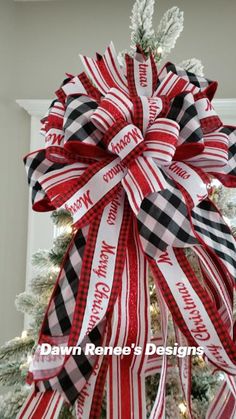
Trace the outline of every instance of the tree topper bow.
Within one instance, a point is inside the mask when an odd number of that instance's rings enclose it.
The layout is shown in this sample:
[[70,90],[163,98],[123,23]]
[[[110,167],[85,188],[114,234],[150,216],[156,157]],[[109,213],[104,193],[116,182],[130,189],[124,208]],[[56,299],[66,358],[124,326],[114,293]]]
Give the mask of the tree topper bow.
[[[148,288],[146,277],[147,262],[153,270],[162,316],[161,343],[166,346],[168,309],[173,317],[176,329],[176,339],[192,346],[203,346],[208,361],[225,372],[229,381],[236,373],[236,346],[234,342],[232,312],[236,258],[234,239],[219,212],[208,197],[212,176],[217,178],[226,186],[233,187],[235,183],[235,128],[223,125],[211,102],[218,84],[167,63],[159,73],[152,55],[146,59],[138,48],[135,58],[126,55],[124,69],[119,66],[112,43],[103,56],[97,55],[96,59],[81,57],[88,75],[69,76],[57,92],[47,115],[43,121],[46,148],[29,154],[25,159],[29,182],[33,191],[33,208],[38,211],[50,211],[57,208],[64,208],[73,214],[75,235],[68,249],[43,322],[38,347],[31,365],[28,381],[35,381],[40,392],[28,402],[28,417],[34,417],[32,411],[45,405],[45,396],[55,413],[60,400],[64,399],[72,403],[77,399],[77,417],[99,417],[106,372],[109,369],[109,409],[119,417],[145,418],[145,403],[144,376],[156,372],[156,357],[130,355],[124,360],[115,361],[113,357],[93,355],[86,356],[86,343],[103,344],[138,345],[143,347],[152,340],[150,333]],[[52,355],[48,361],[40,353],[41,345],[46,342],[61,347],[76,345],[83,351],[80,355]],[[158,392],[151,417],[163,417],[165,399],[164,386],[166,378],[167,362],[164,355]],[[197,254],[205,284],[199,282],[184,253],[184,248],[191,248]],[[190,374],[189,360],[180,365],[181,379],[190,414],[191,410],[189,378]],[[140,394],[137,406],[130,394]],[[117,392],[113,389],[118,376],[124,379],[118,382]]]

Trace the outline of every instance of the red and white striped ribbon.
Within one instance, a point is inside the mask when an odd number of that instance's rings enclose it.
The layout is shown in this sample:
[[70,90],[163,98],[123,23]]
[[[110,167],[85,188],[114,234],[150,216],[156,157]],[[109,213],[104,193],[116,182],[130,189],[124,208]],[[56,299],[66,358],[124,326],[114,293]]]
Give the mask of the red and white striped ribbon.
[[[188,410],[189,418],[192,419],[191,397],[191,355],[187,355],[184,357],[178,357],[179,374],[184,398],[186,401],[187,408]],[[174,327],[175,331],[176,341],[179,345],[180,346],[186,347],[188,346],[188,342],[184,335],[181,332],[176,324],[174,322]]]
[[[166,380],[167,374],[168,358],[166,352],[163,356],[159,382],[158,389],[155,401],[150,415],[150,419],[165,419],[165,413],[166,391]],[[164,348],[167,346],[168,330],[168,315],[169,311],[161,292],[160,292],[159,288],[155,282],[156,292],[158,299],[160,307],[161,317],[161,325],[162,341],[162,345]]]
[[206,134],[204,136],[204,150],[198,155],[186,160],[188,162],[195,167],[199,167],[203,169],[207,172],[220,172],[224,173],[224,168],[227,164],[228,158],[228,150],[229,142],[227,134],[218,129],[212,133]]
[[150,157],[140,156],[132,162],[125,177],[122,180],[122,184],[126,192],[131,207],[134,213],[137,215],[140,209],[141,204],[145,196],[147,196],[153,192],[157,192],[162,190],[167,187],[167,183],[161,171],[157,166],[154,160]]
[[189,91],[189,87],[191,92],[195,90],[193,85],[190,84],[189,81],[185,80],[177,75],[170,71],[162,81],[155,91],[154,96],[168,96],[171,98],[184,91]]
[[[158,354],[155,351],[155,353],[148,355],[148,358],[146,363],[145,374],[146,377],[156,374],[161,372],[162,362],[162,356]],[[155,347],[159,346],[163,346],[163,339],[162,335],[157,335],[159,336],[153,336],[151,339],[150,343],[155,345]],[[171,366],[170,362],[167,366],[167,367],[171,367]]]
[[120,70],[120,66],[117,59],[117,55],[114,48],[112,43],[107,49],[105,55],[105,59],[100,60],[103,64],[101,72],[100,62],[96,60],[88,57],[82,56],[81,57],[82,62],[89,76],[93,81],[95,85],[102,94],[106,94],[110,88],[110,84],[106,81],[112,82],[113,86],[118,88],[125,93],[128,92],[127,83],[121,71]]
[[[128,244],[126,263],[122,278],[122,290],[114,308],[112,328],[113,332],[111,343],[112,346],[119,346],[123,347],[128,346],[132,351],[130,355],[116,356],[111,357],[109,365],[107,387],[107,414],[109,419],[116,418],[121,419],[138,418],[142,419],[146,417],[145,385],[145,367],[147,359],[147,355],[145,355],[145,347],[150,338],[149,333],[150,328],[149,311],[149,292],[146,271],[146,263],[145,258],[138,244],[137,233],[130,231],[130,244]],[[139,347],[141,351],[140,355],[135,355],[134,347]],[[130,245],[133,240],[134,246]]]
[[[173,71],[169,71],[168,66],[169,62],[163,66],[158,75],[159,81],[160,79],[161,84],[165,85],[167,84],[166,90],[167,89],[173,84],[175,85],[178,81],[178,80],[175,76],[177,75],[172,72]],[[185,91],[195,94],[199,93],[200,89],[200,88],[190,82],[188,77],[187,76],[182,74],[181,77],[184,88]],[[169,87],[168,85],[169,82]]]
[[236,410],[236,399],[228,387],[226,382],[223,382],[222,386],[220,388],[217,393],[206,414],[206,419],[233,419],[235,418]]
[[176,147],[178,139],[179,131],[179,125],[176,121],[171,121],[165,118],[159,118],[146,130],[145,142],[146,148],[143,154],[144,156],[148,156],[154,158],[160,164],[171,162],[176,151]]
[[23,406],[17,415],[15,419],[52,419],[58,417],[64,401],[63,397],[58,392],[54,391],[47,391],[47,393],[37,392],[32,390],[26,400]]
[[133,104],[128,95],[116,88],[111,88],[105,96],[101,102],[99,106],[94,112],[91,118],[91,120],[94,124],[100,131],[104,133],[119,119],[121,119],[128,122],[132,122],[133,110]]
[[233,298],[229,294],[229,288],[227,285],[227,275],[223,276],[221,272],[218,270],[210,257],[203,247],[199,246],[194,246],[193,251],[198,255],[199,259],[200,266],[204,275],[205,285],[213,299],[218,306],[220,305],[219,309],[223,320],[225,324],[229,331],[232,331],[233,325],[232,313],[233,311]]

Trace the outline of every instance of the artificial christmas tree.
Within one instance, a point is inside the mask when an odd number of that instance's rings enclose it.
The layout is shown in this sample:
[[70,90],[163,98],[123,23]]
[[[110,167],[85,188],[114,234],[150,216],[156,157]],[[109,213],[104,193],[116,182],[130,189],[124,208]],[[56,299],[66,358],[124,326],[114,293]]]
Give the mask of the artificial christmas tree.
[[[39,331],[44,314],[46,308],[55,283],[62,260],[72,236],[72,219],[69,213],[65,211],[59,211],[52,214],[52,221],[59,232],[58,236],[55,240],[51,250],[39,250],[33,257],[34,272],[35,274],[30,284],[30,289],[17,296],[16,301],[16,306],[18,310],[25,314],[30,315],[31,320],[30,325],[28,330],[24,330],[21,337],[17,337],[8,342],[0,348],[0,357],[1,361],[0,376],[0,382],[5,390],[4,394],[0,398],[0,418],[14,419],[29,393],[30,387],[25,382],[26,377],[31,359],[31,355],[37,342]],[[73,417],[69,410],[65,407],[61,413],[61,418],[68,418]]]

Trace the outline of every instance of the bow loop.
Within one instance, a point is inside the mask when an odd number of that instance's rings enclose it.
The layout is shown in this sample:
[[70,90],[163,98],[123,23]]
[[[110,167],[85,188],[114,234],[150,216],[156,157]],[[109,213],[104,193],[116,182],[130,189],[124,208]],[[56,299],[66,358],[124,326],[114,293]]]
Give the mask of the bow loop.
[[170,100],[177,96],[178,95],[183,92],[190,91],[193,86],[188,81],[176,74],[175,74],[171,71],[169,72],[168,72],[165,78],[161,81],[154,94],[154,98],[156,96],[164,95],[162,96],[167,96]]
[[198,155],[191,158],[187,159],[187,161],[196,167],[200,167],[206,171],[206,172],[223,173],[225,167],[228,163],[228,158],[229,138],[228,134],[225,128],[221,128],[213,132],[204,135],[204,150]]
[[146,130],[145,141],[146,149],[143,155],[153,157],[160,165],[166,162],[170,162],[175,154],[179,135],[179,124],[166,118],[159,118]]
[[65,134],[65,143],[68,149],[71,144],[74,148],[75,143],[79,143],[83,142],[87,144],[96,145],[100,144],[102,134],[96,127],[93,123],[91,119],[92,114],[97,108],[97,102],[93,99],[86,95],[80,95],[79,97],[75,96],[68,96],[66,103],[67,107],[65,112],[64,119],[63,127]]
[[195,97],[195,105],[201,125],[203,133],[206,134],[213,132],[218,129],[223,125],[221,120],[217,114],[210,100],[207,96],[203,95],[198,95],[198,96],[197,100]]
[[104,134],[117,120],[121,120],[131,122],[132,120],[133,106],[132,102],[128,96],[120,90],[116,88],[111,88],[109,92],[104,96],[99,105],[91,117],[91,120],[98,129]]
[[162,116],[166,116],[169,109],[169,102],[168,98],[160,97],[133,96],[132,98],[133,110],[133,120],[134,124],[138,126],[142,131],[145,136],[147,130],[156,120],[158,118]]
[[51,104],[47,114],[41,121],[42,123],[41,134],[45,136],[45,142],[47,149],[53,146],[57,146],[63,148],[65,140],[63,126],[63,121],[65,113],[65,107],[63,103],[56,99]]

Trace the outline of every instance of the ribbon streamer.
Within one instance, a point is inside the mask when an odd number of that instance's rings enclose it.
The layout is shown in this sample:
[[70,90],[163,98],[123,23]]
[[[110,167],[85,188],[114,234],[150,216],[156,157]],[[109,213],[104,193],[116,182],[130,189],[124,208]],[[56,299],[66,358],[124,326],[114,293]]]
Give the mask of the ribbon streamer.
[[[223,125],[211,102],[218,84],[167,63],[159,72],[152,56],[146,59],[139,50],[134,58],[127,55],[124,68],[119,66],[114,47],[111,43],[103,56],[97,55],[96,59],[82,57],[86,72],[74,77],[67,78],[58,91],[43,122],[42,132],[45,137],[45,148],[29,154],[24,159],[32,192],[32,208],[37,211],[51,211],[58,208],[64,208],[72,213],[75,233],[64,259],[43,323],[37,348],[30,367],[28,383],[35,382],[33,391],[17,418],[37,418],[38,411],[43,412],[41,417],[56,418],[62,402],[75,403],[77,418],[99,418],[106,375],[108,379],[107,392],[107,414],[109,418],[146,418],[145,393],[145,377],[160,371],[160,381],[156,399],[151,414],[151,419],[165,417],[165,385],[168,363],[166,354],[162,359],[145,355],[146,343],[157,341],[150,334],[149,303],[147,276],[147,264],[152,268],[161,312],[162,334],[159,343],[167,344],[168,312],[173,317],[177,342],[195,346],[203,346],[208,362],[225,373],[227,378],[208,411],[208,419],[234,416],[235,409],[236,346],[233,334],[234,327],[232,314],[234,281],[236,268],[235,242],[230,230],[209,197],[211,177],[218,178],[226,187],[236,186],[235,128]],[[127,356],[85,355],[86,343],[113,346],[143,347],[142,354],[138,356],[133,352]],[[180,375],[184,396],[191,417],[191,361],[189,357],[179,363]],[[63,348],[74,345],[81,349],[81,355],[51,355],[49,360],[39,352],[43,342]],[[189,248],[195,251],[205,283],[200,283],[183,252]],[[226,402],[223,410],[218,404],[223,394]]]

